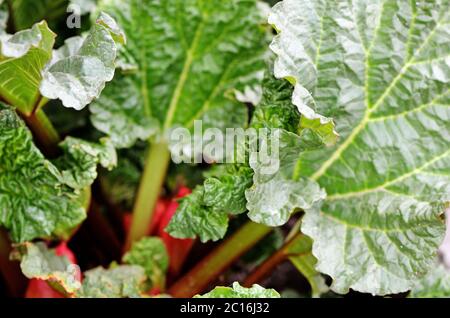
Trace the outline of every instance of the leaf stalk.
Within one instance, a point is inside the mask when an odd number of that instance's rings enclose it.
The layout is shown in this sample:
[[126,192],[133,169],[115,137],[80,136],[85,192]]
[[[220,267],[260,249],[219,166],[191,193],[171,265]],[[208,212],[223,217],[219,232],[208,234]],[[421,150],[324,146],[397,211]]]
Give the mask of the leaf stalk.
[[272,231],[274,229],[269,227],[249,221],[202,260],[183,277],[171,286],[168,293],[174,297],[183,298],[189,298],[204,291],[210,283],[214,282],[220,274],[228,268],[241,256]]
[[154,208],[158,199],[168,168],[170,161],[170,152],[168,146],[165,142],[151,142],[150,147],[145,166],[135,201],[131,227],[126,240],[125,247],[125,251],[129,250],[132,243],[140,239],[148,234],[148,230],[152,220]]

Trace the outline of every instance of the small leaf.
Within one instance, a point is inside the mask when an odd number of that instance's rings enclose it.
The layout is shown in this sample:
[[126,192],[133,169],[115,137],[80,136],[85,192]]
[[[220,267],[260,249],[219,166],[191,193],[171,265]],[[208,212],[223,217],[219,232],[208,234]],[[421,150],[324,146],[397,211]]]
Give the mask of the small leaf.
[[145,269],[145,273],[151,283],[151,286],[160,288],[164,286],[165,275],[169,264],[169,260],[165,245],[161,239],[157,237],[146,237],[137,242],[133,243],[131,250],[124,255],[122,259],[124,263],[132,265],[139,265]]
[[[80,191],[83,187],[89,185],[93,180],[93,168],[99,163],[109,163],[104,154],[100,155],[98,151],[102,146],[97,147],[92,144],[80,143],[84,146],[78,149],[67,149],[70,153],[56,160],[56,165],[46,159],[34,144],[32,135],[28,129],[12,108],[0,103],[0,168],[1,172],[0,177],[0,224],[9,229],[12,240],[16,242],[30,241],[37,238],[48,238],[52,236],[67,238],[71,232],[86,216],[84,199],[86,195],[85,191]],[[68,139],[66,145],[76,141],[75,139]],[[87,172],[83,170],[87,165],[91,169]],[[62,172],[57,167],[63,167]]]
[[64,18],[66,13],[67,0],[15,0],[13,1],[8,1],[12,15],[11,19],[14,25],[15,30],[22,30],[28,28],[33,25],[33,24],[45,19],[53,26]]
[[[135,0],[99,1],[99,8],[115,17],[123,28],[129,39],[127,46],[122,48],[119,59],[121,66],[125,68],[125,74],[114,79],[113,85],[105,90],[99,99],[91,107],[93,126],[111,137],[117,147],[131,147],[138,139],[147,140],[151,135],[168,133],[172,128],[181,127],[192,129],[195,120],[209,121],[214,120],[213,127],[220,127],[232,117],[243,114],[240,118],[238,128],[246,124],[246,107],[236,100],[236,91],[244,91],[246,87],[259,86],[264,65],[264,54],[267,49],[264,29],[260,27],[261,15],[254,0],[243,1],[237,0],[211,0],[207,1],[187,0],[144,1]],[[243,111],[230,112],[239,109]],[[237,126],[225,126],[231,128]]]
[[196,295],[195,298],[280,298],[280,294],[273,289],[266,289],[256,284],[254,284],[251,288],[247,288],[240,286],[238,282],[234,282],[232,287],[217,287],[208,293],[201,295]]
[[81,298],[139,298],[143,296],[143,287],[146,280],[145,271],[141,266],[129,265],[121,265],[119,266],[113,266],[108,269],[106,269],[99,267],[88,271],[84,273],[85,277],[83,281],[82,286],[78,295]]
[[[64,106],[78,110],[82,109],[93,100],[98,97],[105,86],[105,83],[113,80],[115,69],[115,63],[118,47],[116,41],[122,44],[125,40],[124,36],[113,19],[105,13],[101,13],[100,16],[81,45],[77,40],[67,43],[73,46],[64,50],[65,54],[70,53],[73,55],[67,56],[59,54],[62,59],[55,61],[44,70],[42,74],[43,79],[40,85],[40,91],[43,96],[52,99],[61,99]],[[78,50],[73,49],[79,46]]]
[[55,164],[61,172],[62,177],[60,181],[74,189],[79,190],[87,187],[92,184],[97,177],[97,166],[98,164],[110,170],[117,165],[117,156],[114,148],[109,139],[102,139],[100,144],[93,143],[70,137],[67,137],[60,145],[64,151],[65,155],[57,160]]
[[6,102],[17,107],[19,111],[26,115],[32,114],[41,97],[39,93],[39,85],[41,81],[41,71],[51,59],[54,40],[56,35],[50,30],[45,21],[34,25],[31,29],[18,32],[14,35],[10,35],[4,34],[0,36],[1,43],[0,66],[0,96]]
[[46,281],[56,290],[68,295],[73,296],[81,286],[79,274],[76,265],[71,264],[68,258],[64,256],[58,256],[53,249],[48,249],[45,243],[41,242],[35,243],[35,244],[27,242],[16,247],[17,249],[14,256],[20,258],[20,266],[24,275],[30,279],[38,279]]

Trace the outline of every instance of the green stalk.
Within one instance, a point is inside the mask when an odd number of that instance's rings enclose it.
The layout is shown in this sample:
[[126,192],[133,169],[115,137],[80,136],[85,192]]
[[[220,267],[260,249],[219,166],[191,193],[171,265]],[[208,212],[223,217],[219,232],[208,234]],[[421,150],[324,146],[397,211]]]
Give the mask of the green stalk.
[[235,261],[273,230],[274,229],[260,224],[251,222],[247,222],[236,232],[202,260],[183,277],[171,286],[168,292],[174,297],[183,298],[190,298],[197,294],[202,292],[207,288],[209,284],[214,282],[220,274],[224,271]]
[[133,210],[132,224],[126,240],[125,251],[129,250],[133,242],[138,240],[147,235],[152,218],[154,209],[158,198],[167,172],[170,161],[170,152],[166,143],[162,142],[150,142],[150,148],[141,180]]

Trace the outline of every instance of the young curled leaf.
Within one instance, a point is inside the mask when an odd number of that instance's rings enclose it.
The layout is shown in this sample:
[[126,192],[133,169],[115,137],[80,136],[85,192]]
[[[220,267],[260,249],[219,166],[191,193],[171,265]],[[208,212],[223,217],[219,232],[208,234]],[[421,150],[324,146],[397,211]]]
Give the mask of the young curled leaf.
[[[260,27],[261,15],[254,0],[211,0],[207,1],[187,0],[183,1],[175,0],[156,1],[122,0],[113,1],[101,0],[98,7],[115,18],[123,28],[128,38],[128,43],[121,51],[119,59],[121,68],[125,68],[125,74],[114,79],[112,86],[108,86],[97,101],[90,108],[92,115],[91,119],[95,127],[109,136],[117,147],[129,147],[135,144],[138,139],[147,140],[150,136],[160,133],[164,134],[174,127],[192,128],[196,120],[209,121],[214,120],[213,127],[223,127],[222,123],[239,114],[245,114],[246,107],[236,100],[235,91],[259,85],[264,67],[264,54],[267,50],[266,41],[266,30]],[[241,116],[237,128],[246,123],[246,116]],[[229,112],[240,108],[244,111]]]
[[202,186],[197,186],[190,195],[180,200],[180,205],[178,208],[176,213],[167,227],[166,230],[170,235],[176,238],[194,238],[198,235],[201,241],[204,242],[211,240],[215,241],[223,238],[228,227],[228,217],[226,213],[218,213],[213,211],[211,207],[203,205],[204,190]]

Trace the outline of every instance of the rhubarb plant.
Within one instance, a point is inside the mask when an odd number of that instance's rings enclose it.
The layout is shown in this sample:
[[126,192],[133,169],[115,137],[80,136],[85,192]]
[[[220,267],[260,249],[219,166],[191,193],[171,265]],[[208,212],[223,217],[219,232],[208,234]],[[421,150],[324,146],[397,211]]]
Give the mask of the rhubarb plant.
[[[0,1],[0,279],[0,283],[23,279],[10,276],[15,265],[30,280],[27,295],[84,298],[192,297],[203,298],[276,298],[294,288],[296,294],[312,296],[364,293],[381,296],[448,297],[450,293],[449,272],[437,255],[445,233],[445,212],[450,201],[450,107],[450,1],[356,0],[351,1],[307,0],[268,1],[272,7],[258,0],[112,0]],[[69,28],[69,19],[82,15],[80,30]]]

